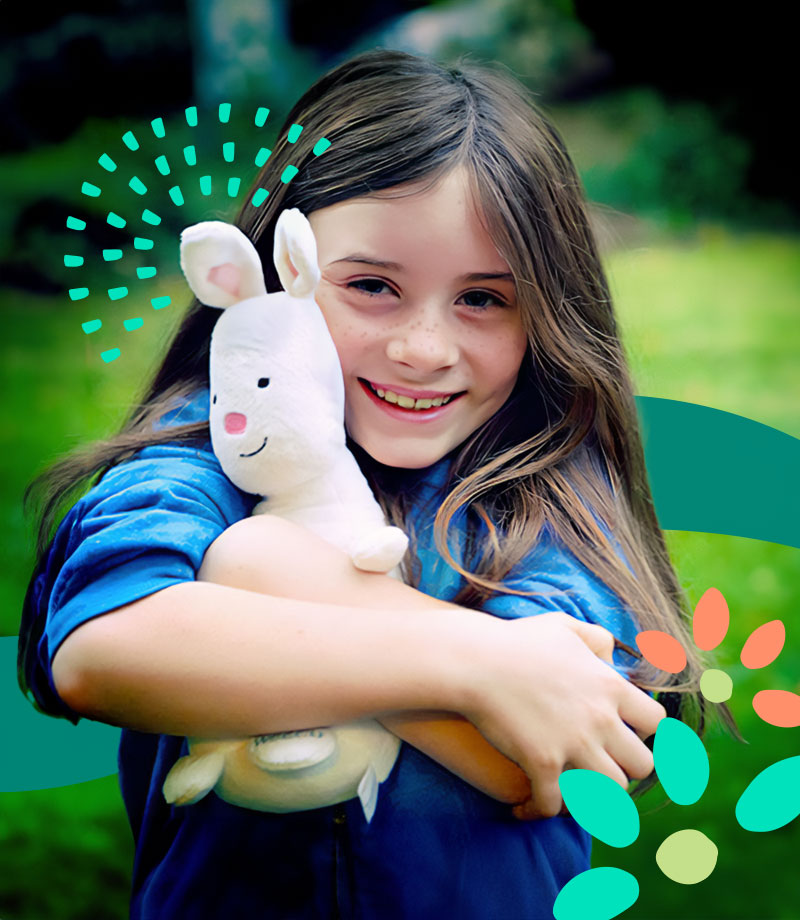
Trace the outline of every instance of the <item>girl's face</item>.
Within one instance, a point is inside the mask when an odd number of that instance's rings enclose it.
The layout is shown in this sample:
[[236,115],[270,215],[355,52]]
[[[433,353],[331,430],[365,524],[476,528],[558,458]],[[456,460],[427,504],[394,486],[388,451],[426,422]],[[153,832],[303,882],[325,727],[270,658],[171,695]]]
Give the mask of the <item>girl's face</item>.
[[308,214],[315,235],[322,278],[315,294],[338,351],[344,373],[347,429],[351,437],[378,462],[397,467],[420,468],[433,464],[457,446],[501,407],[514,387],[527,344],[509,269],[480,223],[462,170],[453,170],[434,189],[398,199],[354,198]]

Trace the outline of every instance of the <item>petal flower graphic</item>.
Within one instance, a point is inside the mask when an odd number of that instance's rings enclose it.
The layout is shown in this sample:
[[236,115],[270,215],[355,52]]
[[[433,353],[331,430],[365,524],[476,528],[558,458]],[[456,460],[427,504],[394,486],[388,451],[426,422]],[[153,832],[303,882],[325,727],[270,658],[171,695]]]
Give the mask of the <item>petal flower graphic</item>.
[[784,624],[781,620],[774,620],[764,624],[753,631],[746,641],[741,652],[741,660],[743,665],[749,669],[756,669],[765,667],[777,658],[784,646],[786,635]]
[[753,698],[753,708],[762,720],[774,726],[791,728],[800,726],[800,696],[792,692],[774,689],[759,691]]
[[571,879],[561,890],[554,904],[553,913],[555,920],[610,920],[634,904],[639,894],[639,886],[635,877],[626,871],[613,867],[597,867],[585,871]]
[[708,757],[702,742],[693,730],[683,723],[673,718],[664,718],[659,724],[656,733],[653,751],[656,773],[669,797],[677,804],[690,805],[699,800],[706,788],[709,776],[709,766]]
[[685,668],[687,662],[685,650],[677,639],[659,630],[646,630],[638,633],[635,640],[637,646],[647,661],[654,666],[669,673],[678,674]]
[[722,641],[727,633],[730,617],[727,603],[721,592],[715,588],[709,588],[702,596],[696,606],[693,618],[693,634],[695,643],[699,649],[708,651],[717,647]]
[[751,782],[738,800],[735,810],[736,819],[745,830],[756,832],[767,832],[783,827],[800,815],[800,756],[794,756],[775,763],[761,771]]
[[640,828],[639,816],[634,802],[625,790],[610,778],[592,770],[573,769],[563,772],[559,779],[559,786],[566,805],[574,819],[590,834],[608,845],[616,847],[626,847],[637,839]]

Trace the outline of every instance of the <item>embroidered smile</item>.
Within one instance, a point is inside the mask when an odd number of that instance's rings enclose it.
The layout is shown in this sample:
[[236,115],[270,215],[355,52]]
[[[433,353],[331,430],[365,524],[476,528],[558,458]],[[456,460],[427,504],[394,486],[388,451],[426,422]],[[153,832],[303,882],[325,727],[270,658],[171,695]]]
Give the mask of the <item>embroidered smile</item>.
[[386,402],[407,409],[418,411],[441,407],[462,395],[465,391],[455,393],[415,398],[411,396],[399,394],[391,390],[374,385],[367,380],[359,378],[363,385],[367,387],[371,393]]
[[265,436],[261,446],[254,451],[247,453],[240,453],[239,457],[251,457],[255,455],[261,451],[265,446],[268,440],[267,436]]

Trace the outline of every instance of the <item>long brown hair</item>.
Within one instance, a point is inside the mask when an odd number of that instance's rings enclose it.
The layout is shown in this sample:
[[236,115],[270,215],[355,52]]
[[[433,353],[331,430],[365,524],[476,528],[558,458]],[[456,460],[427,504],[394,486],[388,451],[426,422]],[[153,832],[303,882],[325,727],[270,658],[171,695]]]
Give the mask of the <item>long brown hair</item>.
[[[680,638],[690,660],[680,679],[639,665],[636,680],[651,688],[696,689],[700,665],[685,634],[685,602],[655,516],[645,468],[631,381],[618,335],[609,292],[587,216],[581,185],[561,140],[523,86],[497,66],[465,64],[450,68],[400,51],[378,50],[359,55],[323,75],[292,108],[273,152],[256,184],[271,190],[264,206],[244,205],[237,222],[261,252],[268,292],[281,289],[270,258],[275,221],[284,208],[297,207],[305,214],[357,196],[410,193],[432,185],[457,166],[465,167],[486,229],[514,275],[517,299],[530,343],[515,389],[505,406],[469,438],[453,457],[447,495],[436,517],[436,540],[443,554],[465,578],[458,602],[477,607],[495,592],[509,591],[501,582],[530,550],[545,526],[632,610],[642,628],[660,628]],[[190,309],[161,366],[135,412],[118,435],[56,465],[43,481],[48,487],[40,532],[40,551],[47,544],[66,492],[148,443],[207,435],[207,426],[197,425],[154,432],[152,423],[170,401],[208,384],[208,340],[218,312],[196,303]],[[362,465],[392,518],[404,520],[403,497],[389,473],[357,450]],[[467,540],[468,552],[462,566],[450,554],[447,532],[457,512],[465,511],[469,533],[488,532],[488,538]],[[300,171],[288,185],[277,180],[289,162]],[[290,145],[285,135],[291,123],[304,126],[298,141]],[[318,157],[312,150],[320,136],[330,141],[330,148]]]

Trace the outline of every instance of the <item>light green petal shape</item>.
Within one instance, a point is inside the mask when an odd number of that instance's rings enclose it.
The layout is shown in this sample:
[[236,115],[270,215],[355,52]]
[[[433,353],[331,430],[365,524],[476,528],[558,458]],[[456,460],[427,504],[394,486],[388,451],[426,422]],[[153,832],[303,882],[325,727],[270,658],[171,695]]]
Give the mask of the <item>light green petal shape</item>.
[[635,877],[626,871],[613,867],[597,867],[586,871],[574,877],[563,887],[555,901],[553,912],[555,920],[610,920],[626,910],[635,903],[639,895],[639,886]]
[[639,816],[635,805],[625,790],[610,778],[596,771],[581,769],[572,769],[560,774],[559,785],[565,803],[573,818],[592,836],[611,846],[625,847],[636,841],[640,828]]
[[754,778],[739,798],[735,810],[736,819],[745,830],[756,832],[763,832],[775,830],[784,826],[800,815],[800,756],[794,756],[775,763],[767,767]]
[[656,773],[665,790],[674,803],[685,805],[694,804],[702,795],[707,785],[709,777],[709,766],[708,757],[702,742],[693,730],[683,723],[672,718],[665,718],[658,725],[653,749]]

